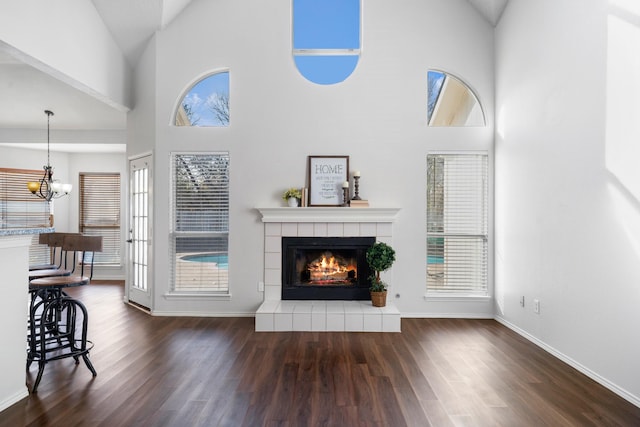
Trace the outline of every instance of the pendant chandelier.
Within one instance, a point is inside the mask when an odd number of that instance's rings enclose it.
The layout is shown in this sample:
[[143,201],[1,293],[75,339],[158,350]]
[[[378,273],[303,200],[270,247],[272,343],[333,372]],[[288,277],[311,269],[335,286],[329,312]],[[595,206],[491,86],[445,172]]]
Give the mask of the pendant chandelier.
[[47,164],[43,166],[44,174],[40,180],[36,182],[27,182],[27,186],[31,193],[50,202],[53,199],[68,195],[72,189],[72,185],[60,183],[59,181],[53,179],[53,169],[50,163],[50,117],[55,114],[49,110],[44,111],[47,116]]

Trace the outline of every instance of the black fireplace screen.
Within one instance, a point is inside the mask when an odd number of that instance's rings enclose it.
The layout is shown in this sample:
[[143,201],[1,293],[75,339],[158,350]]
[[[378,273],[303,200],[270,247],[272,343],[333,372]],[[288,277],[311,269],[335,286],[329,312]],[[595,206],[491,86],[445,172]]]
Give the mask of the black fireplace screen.
[[369,299],[368,286],[368,278],[370,274],[370,270],[366,262],[365,252],[375,241],[375,237],[330,237],[324,238],[312,237],[283,237],[282,246],[282,270],[283,274],[282,299],[316,299],[339,300],[360,300]]

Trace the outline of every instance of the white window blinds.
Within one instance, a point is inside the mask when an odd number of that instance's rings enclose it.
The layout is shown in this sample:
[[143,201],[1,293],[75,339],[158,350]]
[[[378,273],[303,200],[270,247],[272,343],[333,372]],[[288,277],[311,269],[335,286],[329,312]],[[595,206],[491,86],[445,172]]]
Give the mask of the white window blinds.
[[[31,194],[27,188],[26,183],[30,181],[39,181],[43,176],[44,170],[31,170],[0,168],[0,207],[1,223],[3,227],[50,227],[49,203]],[[29,265],[50,263],[50,252],[48,246],[38,244],[38,236],[34,234],[29,250]]]
[[487,294],[488,260],[488,158],[486,154],[428,154],[427,159],[427,292],[437,292],[463,294]]
[[179,154],[173,153],[172,158],[172,180],[173,184],[171,214],[171,234],[172,290],[176,292],[201,292],[228,293],[229,288],[228,277],[229,188],[229,153]]
[[120,210],[121,182],[119,173],[79,173],[80,201],[79,229],[82,234],[103,237],[103,251],[95,253],[94,263],[104,265],[121,265],[121,225]]

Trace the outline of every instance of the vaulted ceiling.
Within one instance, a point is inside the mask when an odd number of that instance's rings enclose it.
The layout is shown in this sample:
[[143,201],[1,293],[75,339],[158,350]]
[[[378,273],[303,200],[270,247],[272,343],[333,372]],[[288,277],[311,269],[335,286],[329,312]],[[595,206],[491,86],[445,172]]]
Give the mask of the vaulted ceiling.
[[[126,129],[126,113],[118,111],[87,94],[79,91],[40,71],[20,62],[11,53],[0,41],[0,97],[4,102],[0,103],[0,128],[41,129],[46,125],[46,118],[43,112],[45,108],[61,112],[55,116],[54,126],[59,129]],[[155,32],[169,24],[193,0],[92,0],[96,9],[129,63],[133,68],[149,40]],[[493,25],[497,24],[509,0],[466,0],[475,8]]]
[[[173,20],[192,0],[92,0],[97,10],[130,64],[135,65],[146,44],[155,31],[163,28]],[[494,26],[497,24],[509,0],[466,0],[473,6]]]

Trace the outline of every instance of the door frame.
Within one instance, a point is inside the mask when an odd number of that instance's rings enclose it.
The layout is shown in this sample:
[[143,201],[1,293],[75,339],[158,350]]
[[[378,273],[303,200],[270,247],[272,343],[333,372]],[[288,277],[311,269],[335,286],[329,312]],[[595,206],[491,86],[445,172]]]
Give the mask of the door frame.
[[[124,301],[149,310],[153,311],[154,292],[153,279],[153,183],[154,172],[153,153],[154,152],[150,151],[133,156],[128,157],[128,164],[129,192],[128,196],[129,202],[127,208],[127,239],[126,254],[127,258],[126,281],[126,287],[124,295]],[[131,242],[132,238],[133,222],[133,208],[132,204],[133,194],[133,177],[132,168],[134,163],[148,157],[146,164],[149,171],[147,185],[147,192],[148,196],[147,205],[148,212],[147,233],[147,286],[146,291],[142,291],[138,288],[133,288],[133,254]]]

